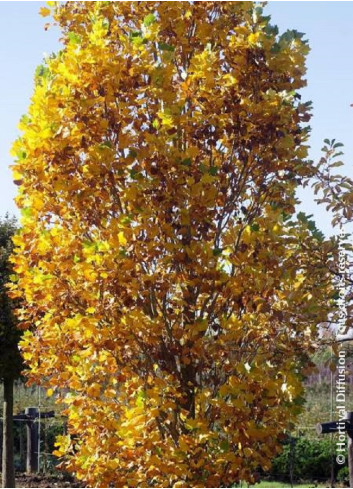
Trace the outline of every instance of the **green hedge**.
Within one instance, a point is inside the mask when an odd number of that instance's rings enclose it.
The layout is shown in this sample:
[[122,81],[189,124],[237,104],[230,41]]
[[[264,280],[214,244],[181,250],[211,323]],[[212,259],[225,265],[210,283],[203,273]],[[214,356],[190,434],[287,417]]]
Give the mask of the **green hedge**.
[[[290,481],[290,469],[292,463],[293,473],[293,480],[298,481],[300,480],[315,481],[329,480],[331,476],[331,462],[333,456],[335,460],[335,441],[331,442],[330,437],[316,440],[312,440],[302,437],[287,440],[283,447],[283,452],[273,460],[272,469],[270,475],[274,480]],[[343,467],[334,462],[334,472],[336,478],[338,473]]]

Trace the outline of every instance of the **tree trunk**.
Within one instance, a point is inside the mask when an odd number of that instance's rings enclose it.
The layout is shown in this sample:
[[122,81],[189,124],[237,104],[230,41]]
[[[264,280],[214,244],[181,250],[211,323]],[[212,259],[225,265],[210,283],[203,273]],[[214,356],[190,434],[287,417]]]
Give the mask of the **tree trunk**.
[[349,487],[353,487],[353,441],[352,434],[348,434],[348,461],[349,475],[349,479],[350,483]]
[[3,383],[4,389],[3,419],[3,442],[2,465],[2,488],[15,488],[14,456],[14,451],[13,446],[14,442],[13,437],[13,388],[14,382],[12,378],[5,378]]

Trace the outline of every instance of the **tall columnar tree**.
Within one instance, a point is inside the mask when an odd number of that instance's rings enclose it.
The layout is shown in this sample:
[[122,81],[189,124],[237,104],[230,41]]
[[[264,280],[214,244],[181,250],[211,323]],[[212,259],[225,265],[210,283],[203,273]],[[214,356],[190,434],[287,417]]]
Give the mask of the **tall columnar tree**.
[[10,280],[10,276],[12,272],[12,266],[9,260],[13,247],[12,238],[17,229],[16,220],[5,215],[5,218],[0,219],[0,379],[3,384],[3,438],[2,461],[2,481],[3,487],[15,487],[14,468],[13,439],[13,390],[14,382],[19,376],[21,372],[22,364],[21,358],[18,347],[18,343],[20,339],[20,331],[17,327],[17,320],[14,313],[15,303],[9,296],[7,285]]
[[32,379],[60,392],[67,407],[69,434],[59,439],[57,454],[65,457],[67,468],[91,485],[186,487],[227,486],[241,480],[253,481],[257,467],[267,468],[279,447],[279,438],[294,420],[301,403],[303,366],[317,336],[317,325],[326,320],[332,306],[327,297],[333,292],[327,264],[332,260],[332,241],[326,241],[303,214],[295,218],[296,189],[316,171],[306,158],[310,104],[301,102],[298,92],[305,84],[305,56],[309,49],[301,34],[293,30],[280,35],[257,5],[250,2],[181,2],[68,2],[53,5],[54,17],[61,29],[64,48],[36,71],[34,95],[27,115],[21,121],[23,135],[15,144],[14,180],[20,185],[17,201],[23,213],[21,235],[16,237],[18,282],[13,293],[27,303],[20,314],[24,325],[35,324],[35,330],[26,331],[22,346]]

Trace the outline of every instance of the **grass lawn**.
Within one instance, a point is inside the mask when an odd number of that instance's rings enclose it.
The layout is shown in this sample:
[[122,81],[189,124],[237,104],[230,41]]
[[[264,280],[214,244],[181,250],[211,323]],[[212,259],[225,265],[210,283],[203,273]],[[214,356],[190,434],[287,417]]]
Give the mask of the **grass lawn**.
[[[248,486],[244,485],[244,487],[255,488],[289,488],[292,486],[288,483],[273,481],[261,481],[261,482],[253,486]],[[316,487],[321,488],[325,488],[330,486],[326,484],[320,484],[316,485],[312,483],[308,483],[306,484],[294,484],[294,486],[292,487],[299,488],[314,488]]]

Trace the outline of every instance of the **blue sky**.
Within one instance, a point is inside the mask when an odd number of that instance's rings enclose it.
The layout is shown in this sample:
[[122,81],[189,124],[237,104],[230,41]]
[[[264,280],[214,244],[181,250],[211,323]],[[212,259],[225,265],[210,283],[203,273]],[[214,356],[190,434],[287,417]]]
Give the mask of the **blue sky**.
[[0,215],[4,215],[6,211],[18,215],[13,199],[16,193],[16,188],[12,181],[12,176],[8,166],[13,163],[9,153],[12,143],[19,133],[17,126],[21,115],[27,112],[33,86],[33,77],[36,66],[41,63],[44,53],[50,53],[58,49],[58,31],[50,30],[45,32],[44,27],[46,20],[37,13],[44,3],[35,1],[21,2],[6,1],[0,3],[0,142]]
[[[293,29],[306,33],[311,49],[308,59],[308,87],[301,91],[303,100],[313,100],[314,116],[312,120],[311,157],[315,159],[320,158],[320,150],[324,138],[335,138],[345,144],[345,159],[346,165],[342,171],[353,177],[353,108],[349,106],[353,101],[353,72],[352,57],[353,35],[353,2],[330,1],[326,2],[278,2],[270,1],[266,9],[272,17],[272,22],[278,25],[280,30]],[[13,200],[16,190],[12,182],[11,173],[8,168],[12,161],[9,152],[12,142],[18,134],[17,125],[20,116],[26,112],[32,91],[34,70],[37,65],[41,63],[44,53],[49,53],[58,49],[58,31],[54,29],[44,30],[45,19],[37,14],[44,2],[30,1],[22,2],[0,1],[0,157],[1,167],[0,190],[0,216],[7,211],[19,215]],[[323,208],[318,208],[314,202],[310,190],[300,194],[306,213],[313,213],[319,227],[326,233],[330,233],[329,216]]]

